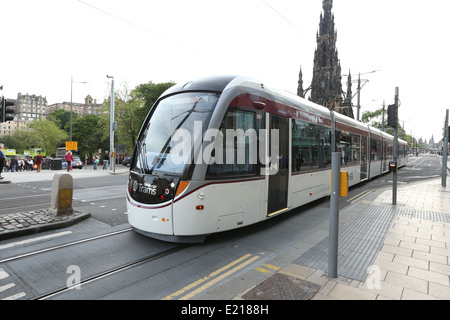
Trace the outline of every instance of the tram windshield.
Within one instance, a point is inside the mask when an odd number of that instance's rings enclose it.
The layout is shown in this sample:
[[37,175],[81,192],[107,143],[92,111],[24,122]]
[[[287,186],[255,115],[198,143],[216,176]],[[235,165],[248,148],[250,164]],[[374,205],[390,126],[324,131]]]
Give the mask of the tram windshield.
[[173,174],[180,175],[183,171],[186,164],[192,163],[192,147],[194,144],[194,134],[198,135],[199,131],[201,135],[206,128],[211,114],[218,100],[218,93],[193,92],[174,95],[166,98],[160,101],[154,108],[147,124],[140,139],[137,143],[134,168],[142,173],[159,175],[168,174]]

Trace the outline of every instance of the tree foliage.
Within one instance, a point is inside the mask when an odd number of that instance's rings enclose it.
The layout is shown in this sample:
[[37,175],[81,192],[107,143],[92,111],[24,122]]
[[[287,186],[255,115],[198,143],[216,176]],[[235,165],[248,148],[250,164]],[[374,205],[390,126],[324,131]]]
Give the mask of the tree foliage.
[[40,119],[36,119],[31,122],[27,126],[30,130],[21,133],[28,147],[42,147],[46,149],[47,153],[51,154],[55,152],[57,146],[64,142],[67,138],[68,134],[61,129],[52,121],[42,118]]

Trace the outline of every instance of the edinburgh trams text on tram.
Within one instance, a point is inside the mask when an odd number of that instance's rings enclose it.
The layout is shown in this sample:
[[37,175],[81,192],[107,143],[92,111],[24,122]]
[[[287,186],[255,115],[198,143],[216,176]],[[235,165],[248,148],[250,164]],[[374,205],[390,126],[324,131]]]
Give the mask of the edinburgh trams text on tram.
[[[341,170],[348,172],[349,187],[389,171],[389,162],[393,160],[393,137],[383,132],[294,95],[269,88],[257,81],[242,76],[222,76],[203,79],[175,86],[167,90],[157,101],[149,113],[141,129],[131,163],[127,193],[128,222],[138,232],[154,238],[177,242],[202,242],[207,235],[250,225],[278,215],[330,194],[331,152],[340,152],[342,156]],[[406,142],[398,140],[398,167],[406,165]]]

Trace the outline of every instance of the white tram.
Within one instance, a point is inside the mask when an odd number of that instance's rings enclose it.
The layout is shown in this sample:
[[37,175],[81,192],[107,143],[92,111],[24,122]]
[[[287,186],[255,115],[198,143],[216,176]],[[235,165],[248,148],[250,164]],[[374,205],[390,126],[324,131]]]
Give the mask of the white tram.
[[[393,160],[393,137],[385,133],[296,96],[266,87],[261,83],[241,76],[222,76],[203,79],[172,87],[161,96],[150,111],[141,129],[131,163],[127,195],[128,219],[132,227],[138,232],[157,239],[176,242],[202,242],[207,235],[250,225],[270,218],[330,194],[331,152],[342,152],[341,170],[348,172],[350,186],[383,174],[389,171],[389,162]],[[406,165],[406,142],[399,140],[398,167]]]

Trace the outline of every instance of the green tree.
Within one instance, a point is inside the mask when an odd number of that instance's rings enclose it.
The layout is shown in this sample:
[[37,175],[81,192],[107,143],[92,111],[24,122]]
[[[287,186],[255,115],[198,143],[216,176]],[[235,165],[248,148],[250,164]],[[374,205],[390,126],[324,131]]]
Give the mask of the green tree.
[[[68,122],[70,125],[70,111],[67,111],[63,109],[58,109],[48,115],[47,119],[54,122],[59,128],[64,130],[65,127]],[[72,113],[72,120],[78,117],[77,113]]]
[[142,124],[146,116],[156,101],[164,92],[175,84],[173,81],[168,82],[164,83],[158,83],[156,84],[151,81],[145,84],[138,85],[131,93],[134,98],[139,98],[144,102],[142,107],[141,107],[136,111],[136,115],[141,119],[140,125]]
[[87,153],[89,160],[96,151],[102,146],[103,133],[103,129],[100,125],[100,118],[96,115],[89,114],[84,116],[80,118],[73,119],[72,128],[73,141],[77,141],[78,145],[78,149],[81,157],[84,157]]
[[5,148],[11,149],[15,149],[17,154],[22,154],[23,152],[27,147],[26,143],[16,134],[12,135],[6,135],[1,137],[0,139],[0,143],[4,143]]
[[41,147],[46,148],[47,154],[51,154],[55,153],[57,146],[61,145],[67,138],[67,133],[62,130],[52,121],[47,120],[42,118],[31,121],[27,126],[30,130],[23,132],[19,132],[22,136],[28,147]]

